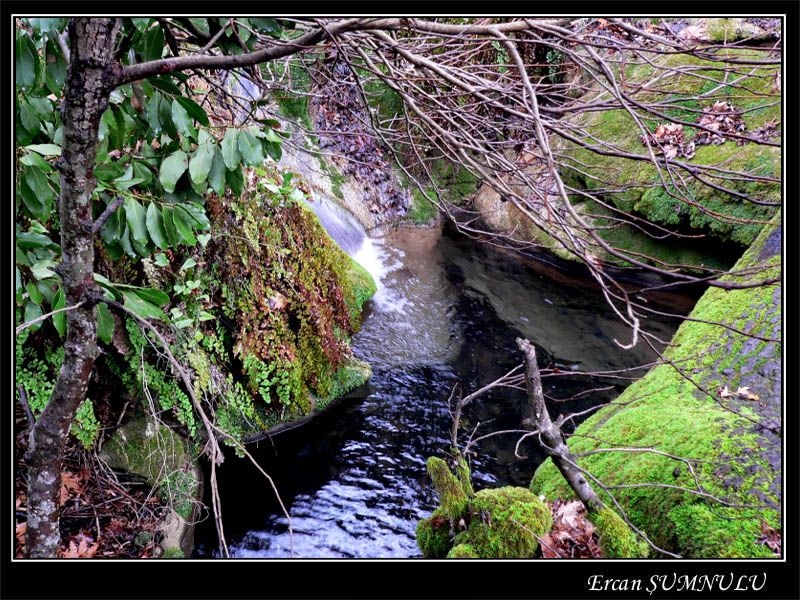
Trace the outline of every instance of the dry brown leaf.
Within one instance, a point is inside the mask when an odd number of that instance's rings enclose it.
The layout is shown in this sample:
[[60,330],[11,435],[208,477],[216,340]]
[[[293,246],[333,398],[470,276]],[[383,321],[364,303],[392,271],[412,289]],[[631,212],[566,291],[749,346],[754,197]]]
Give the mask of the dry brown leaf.
[[16,540],[20,545],[24,546],[25,542],[25,537],[27,529],[27,522],[23,522],[16,524],[15,531]]
[[64,558],[93,558],[97,551],[99,546],[98,542],[90,543],[93,542],[92,538],[83,534],[79,534],[71,540],[67,549],[62,552],[61,556]]
[[81,474],[72,473],[64,470],[61,474],[60,502],[60,506],[63,506],[70,497],[73,491],[77,495],[82,495],[84,489]]

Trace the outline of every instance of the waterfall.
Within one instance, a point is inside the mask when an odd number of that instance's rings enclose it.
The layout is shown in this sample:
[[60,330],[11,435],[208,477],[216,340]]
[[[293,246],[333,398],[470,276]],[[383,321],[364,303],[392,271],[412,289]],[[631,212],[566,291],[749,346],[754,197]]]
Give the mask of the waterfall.
[[377,291],[372,300],[377,307],[386,310],[399,310],[404,302],[390,291],[384,283],[387,275],[401,266],[400,262],[392,261],[379,240],[374,240],[368,237],[363,227],[352,214],[334,202],[322,197],[316,197],[307,201],[308,206],[312,209],[329,235],[346,253],[368,271],[376,283]]

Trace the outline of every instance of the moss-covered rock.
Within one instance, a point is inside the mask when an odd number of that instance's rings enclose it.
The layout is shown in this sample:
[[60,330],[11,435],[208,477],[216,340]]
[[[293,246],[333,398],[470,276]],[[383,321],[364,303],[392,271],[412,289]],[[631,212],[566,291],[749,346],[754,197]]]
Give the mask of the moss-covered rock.
[[637,536],[616,512],[608,508],[597,511],[590,512],[588,518],[595,525],[599,538],[600,548],[603,556],[607,558],[646,558],[649,553],[649,545]]
[[450,533],[451,529],[450,520],[441,509],[437,509],[430,517],[420,520],[416,528],[416,541],[424,558],[445,558],[452,545]]
[[[601,439],[604,447],[629,446],[654,449],[693,460],[692,467],[705,492],[737,505],[750,505],[754,508],[729,508],[696,494],[672,488],[642,487],[619,489],[614,492],[634,524],[648,533],[656,544],[690,557],[753,557],[773,555],[769,549],[756,541],[761,537],[761,523],[780,529],[781,467],[781,343],[772,340],[781,340],[781,287],[777,285],[740,289],[709,288],[680,328],[664,356],[682,369],[683,375],[667,363],[659,366],[625,390],[616,403],[600,410],[575,430],[590,437],[574,436],[569,444],[575,454],[593,450]],[[579,459],[581,465],[607,484],[653,483],[695,488],[694,477],[685,464],[648,451],[636,452],[602,452]],[[779,212],[725,279],[732,281],[754,283],[780,275],[781,224]],[[572,496],[571,491],[549,459],[536,471],[530,489],[551,498]],[[734,272],[757,266],[767,269],[734,277]],[[765,339],[756,339],[711,323],[717,322]],[[734,393],[743,386],[758,399]],[[721,392],[727,387],[732,394],[723,398]]]
[[110,467],[142,476],[153,486],[159,497],[169,508],[159,528],[161,535],[161,545],[164,550],[187,555],[191,553],[194,545],[194,522],[202,493],[202,473],[190,450],[189,442],[171,429],[149,418],[142,417],[129,422],[116,430],[103,446],[100,455]]
[[537,536],[541,537],[552,528],[552,516],[546,505],[535,495],[528,490],[523,488],[508,486],[503,488],[479,490],[469,504],[469,523],[466,530],[458,533],[453,541],[455,545],[469,545],[477,557],[484,558],[529,558],[534,557],[538,548]]
[[[214,389],[222,390],[223,403],[217,411],[218,420],[225,431],[240,439],[256,435],[276,426],[305,417],[366,381],[371,373],[368,365],[353,358],[350,348],[350,337],[360,326],[363,304],[376,292],[376,285],[369,273],[350,258],[329,236],[313,211],[304,202],[281,196],[272,185],[256,185],[256,190],[237,198],[214,198],[209,203],[213,235],[205,261],[215,265],[210,271],[210,295],[217,296],[224,315],[223,326],[201,338],[207,353],[201,372],[213,367],[226,373],[232,365],[241,365],[241,373],[232,373],[232,378],[219,377]],[[282,181],[282,174],[258,173],[262,181]]]
[[[648,221],[671,229],[706,235],[720,241],[746,246],[752,243],[761,228],[775,213],[776,207],[753,202],[713,187],[723,187],[761,202],[781,203],[781,187],[778,181],[759,181],[752,176],[781,179],[781,149],[775,146],[727,141],[720,145],[698,146],[694,158],[673,160],[674,180],[683,182],[679,191],[667,176],[665,186],[641,141],[642,132],[627,109],[583,112],[574,118],[574,125],[586,129],[585,142],[589,148],[566,142],[563,150],[568,161],[574,160],[575,170],[566,169],[563,176],[573,187],[591,190],[622,210],[643,216]],[[737,66],[734,78],[721,70],[732,65],[683,54],[656,55],[650,64],[630,58],[624,74],[624,90],[638,102],[661,102],[660,110],[667,116],[684,122],[684,136],[688,140],[700,131],[689,126],[698,120],[703,109],[718,101],[729,101],[739,110],[750,133],[772,119],[781,120],[780,94],[773,89],[776,67],[756,64]],[[631,226],[616,226],[613,221],[600,217],[595,224],[610,227],[600,230],[601,235],[619,249],[640,252],[671,264],[719,267],[718,259],[676,237],[658,243]],[[737,61],[762,60],[764,55],[753,50],[727,50],[725,56]],[[667,119],[634,108],[643,125],[651,132]],[[590,148],[605,152],[611,150],[639,156],[644,160],[634,160],[593,152]],[[682,160],[692,167],[709,167],[698,179],[677,163]],[[590,214],[612,216],[613,212],[592,202],[586,209]],[[608,99],[608,92],[593,92],[581,99],[582,103]],[[749,176],[732,176],[730,171]]]
[[552,528],[552,517],[549,509],[539,498],[526,489],[517,487],[504,487],[473,492],[468,465],[462,456],[455,459],[458,478],[450,469],[444,460],[432,456],[428,461],[428,472],[442,503],[430,517],[421,521],[417,527],[417,542],[424,556],[430,558],[520,558],[533,557],[538,547],[537,536],[541,536]]
[[463,543],[455,546],[448,552],[446,558],[459,559],[480,558],[472,545]]

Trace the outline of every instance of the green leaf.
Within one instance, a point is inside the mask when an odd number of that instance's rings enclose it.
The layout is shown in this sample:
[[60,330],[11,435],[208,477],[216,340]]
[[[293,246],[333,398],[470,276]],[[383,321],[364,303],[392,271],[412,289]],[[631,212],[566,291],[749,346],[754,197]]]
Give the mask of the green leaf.
[[126,164],[128,157],[124,157],[120,160],[115,162],[110,161],[101,163],[96,165],[93,171],[94,175],[99,181],[106,182],[111,182],[124,174],[126,170]]
[[35,152],[44,156],[61,156],[61,147],[57,145],[53,144],[33,144],[25,147],[25,149]]
[[195,28],[205,35],[210,35],[210,32],[207,19],[205,18],[189,18],[189,20]]
[[20,162],[22,165],[39,168],[45,173],[50,173],[54,168],[38,154],[33,152],[27,152],[20,158]]
[[50,268],[56,266],[57,262],[55,260],[47,259],[39,261],[31,266],[31,271],[34,277],[38,280],[44,279],[55,276],[55,272]]
[[171,139],[176,140],[178,139],[178,131],[172,117],[172,101],[168,98],[162,95],[159,107],[159,120],[163,130]]
[[242,131],[239,133],[238,144],[239,150],[245,163],[251,166],[256,166],[262,164],[265,159],[262,147],[259,141],[248,131]]
[[196,150],[189,163],[189,171],[192,182],[198,185],[207,179],[212,166],[213,160],[215,153],[215,147],[209,144],[201,144]]
[[197,134],[197,132],[188,113],[177,99],[172,101],[171,112],[172,120],[179,132],[183,135],[194,138]]
[[19,105],[19,119],[23,127],[32,135],[34,135],[40,131],[41,127],[41,121],[30,103],[23,99]]
[[[26,182],[30,189],[35,195],[39,202],[48,205],[55,197],[55,193],[51,187],[48,179],[44,172],[39,169],[34,167],[24,169]],[[40,220],[46,220],[43,216]]]
[[161,58],[165,46],[164,41],[164,34],[160,26],[157,24],[144,33],[144,45],[142,55],[144,61],[157,60]]
[[97,334],[98,338],[105,344],[110,344],[112,341],[115,328],[115,321],[111,312],[106,304],[101,302],[96,306]]
[[134,291],[142,300],[160,306],[167,304],[170,300],[169,296],[163,292],[159,290],[148,288],[135,288]]
[[119,242],[123,234],[125,226],[125,220],[124,211],[118,209],[107,219],[100,231],[101,237],[107,245]]
[[126,220],[129,230],[132,235],[134,240],[143,245],[147,243],[148,239],[145,210],[141,204],[133,198],[127,197],[124,202],[126,216]]
[[210,228],[210,223],[202,206],[192,202],[187,202],[180,205],[190,216],[194,222],[193,227],[202,230],[206,230]]
[[[30,301],[25,304],[24,317],[24,322],[29,322],[43,315],[41,308],[38,305]],[[42,322],[37,323],[28,327],[33,331],[38,330],[41,326]]]
[[164,267],[168,267],[170,264],[169,260],[165,254],[162,252],[155,255],[154,261],[157,266]]
[[159,179],[164,190],[170,193],[174,192],[176,184],[179,179],[188,168],[188,158],[185,152],[178,150],[163,160],[160,168]]
[[189,115],[194,119],[206,127],[210,126],[210,122],[206,112],[202,107],[193,100],[184,96],[178,96],[174,99],[179,102]]
[[[66,312],[61,312],[53,315],[52,314],[53,324],[61,337],[65,336],[66,326]],[[54,311],[65,307],[66,300],[62,289],[60,287],[55,294],[50,308]]]
[[125,145],[127,129],[124,114],[121,108],[113,104],[110,108],[114,121],[113,134],[112,139],[114,142],[114,148],[122,149]]
[[282,139],[275,133],[274,129],[270,128],[266,131],[265,139],[271,142],[280,143],[282,142]]
[[177,231],[180,236],[188,245],[193,246],[196,244],[196,240],[193,234],[191,225],[192,219],[188,212],[187,212],[180,206],[175,206],[173,217],[173,222]]
[[211,234],[199,234],[198,233],[197,238],[202,247],[205,248],[211,238]]
[[281,27],[275,19],[269,18],[256,18],[250,17],[249,20],[250,24],[257,30],[263,33],[266,33],[270,35],[275,35],[280,33]]
[[122,235],[119,240],[120,245],[125,252],[131,257],[135,257],[136,253],[133,248],[131,244],[130,235],[130,229],[127,224],[126,224]]
[[16,241],[19,246],[24,249],[41,248],[47,248],[56,251],[60,251],[60,247],[55,243],[46,235],[30,232],[22,232],[16,235]]
[[193,267],[197,264],[196,260],[192,258],[188,258],[183,264],[180,268],[179,270],[182,271],[189,269]]
[[15,77],[16,85],[26,89],[31,89],[34,85],[36,81],[36,75],[39,69],[39,60],[37,51],[32,41],[28,35],[23,34],[16,37],[15,68]]
[[237,129],[228,128],[222,141],[222,155],[224,163],[228,170],[234,170],[240,165],[241,157],[238,146],[238,137],[239,133]]
[[27,290],[30,300],[37,304],[41,306],[43,301],[43,297],[41,292],[33,282],[26,283],[25,289]]
[[238,167],[233,170],[226,170],[226,182],[233,192],[237,195],[241,195],[244,190],[244,175],[242,167]]
[[181,96],[181,89],[167,76],[158,76],[147,79],[147,81],[155,88],[176,96]]
[[161,320],[165,320],[167,316],[156,306],[140,298],[141,297],[132,291],[121,290],[124,300],[124,306],[142,318],[155,318]]
[[170,206],[163,206],[162,211],[163,223],[166,235],[170,245],[175,245],[179,243],[181,239],[174,224],[174,208]]
[[220,149],[215,146],[214,155],[210,171],[208,177],[208,181],[211,187],[218,196],[223,196],[225,189],[225,164]]
[[153,242],[161,249],[165,249],[169,246],[164,229],[162,214],[153,201],[147,207],[146,222],[147,230]]

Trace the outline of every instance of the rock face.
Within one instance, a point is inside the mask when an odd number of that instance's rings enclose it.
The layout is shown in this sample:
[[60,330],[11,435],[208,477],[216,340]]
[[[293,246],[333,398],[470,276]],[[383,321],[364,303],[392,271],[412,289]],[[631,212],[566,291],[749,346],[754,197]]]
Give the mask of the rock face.
[[[629,518],[659,545],[688,557],[749,557],[774,556],[771,550],[761,543],[762,523],[779,531],[781,492],[781,285],[771,285],[745,289],[709,288],[676,334],[664,357],[679,367],[680,372],[668,364],[658,366],[623,392],[614,405],[605,407],[578,427],[576,433],[593,437],[576,437],[569,443],[574,453],[591,451],[601,439],[605,447],[635,446],[649,448],[692,460],[688,464],[651,452],[604,452],[583,458],[580,464],[606,484],[661,484],[696,489],[690,465],[705,493],[735,505],[747,505],[753,508],[730,508],[707,497],[671,488],[639,487],[615,490],[615,495],[628,512]],[[779,212],[731,271],[760,266],[764,270],[741,277],[725,276],[726,281],[755,282],[781,276],[781,224]],[[530,489],[551,498],[571,496],[571,492],[549,460],[536,471]],[[722,322],[727,328],[704,322]],[[742,335],[743,330],[762,339]]]
[[189,442],[167,427],[149,418],[143,417],[129,422],[118,429],[103,445],[100,455],[110,467],[142,476],[156,489],[158,494],[169,506],[169,511],[160,528],[162,535],[161,545],[166,556],[190,556],[194,545],[194,522],[199,515],[198,507],[202,501],[202,473],[189,448]]

